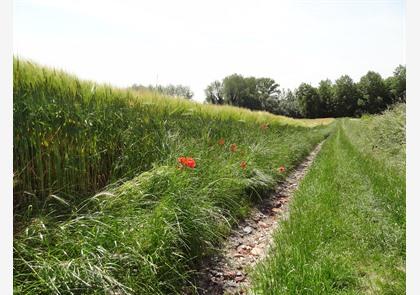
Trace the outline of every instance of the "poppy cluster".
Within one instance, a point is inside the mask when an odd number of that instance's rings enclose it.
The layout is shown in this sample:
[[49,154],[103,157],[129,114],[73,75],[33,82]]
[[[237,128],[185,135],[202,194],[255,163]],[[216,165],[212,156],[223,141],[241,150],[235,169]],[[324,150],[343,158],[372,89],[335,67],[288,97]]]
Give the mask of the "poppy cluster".
[[232,152],[236,152],[237,150],[237,145],[235,144],[231,144],[230,147],[230,151]]
[[279,173],[282,173],[286,171],[284,170],[286,170],[284,166],[280,166],[278,169]]
[[194,168],[196,167],[196,163],[194,159],[190,157],[180,157],[179,156],[178,161],[182,166],[190,167],[188,168]]
[[243,160],[240,164],[240,166],[242,169],[246,169],[247,165],[248,164],[244,161]]
[[219,139],[218,144],[220,145],[224,145],[225,144],[225,140],[226,139],[223,138]]

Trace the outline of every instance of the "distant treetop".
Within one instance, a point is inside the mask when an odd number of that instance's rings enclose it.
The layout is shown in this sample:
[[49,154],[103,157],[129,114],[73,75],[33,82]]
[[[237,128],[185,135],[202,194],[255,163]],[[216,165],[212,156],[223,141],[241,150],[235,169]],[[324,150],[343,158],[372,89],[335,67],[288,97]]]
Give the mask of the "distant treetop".
[[303,117],[307,118],[328,117],[360,116],[365,113],[380,113],[390,105],[399,102],[406,102],[406,67],[400,64],[394,71],[393,76],[383,79],[379,73],[370,71],[362,77],[359,82],[355,82],[347,75],[343,75],[333,83],[330,79],[320,81],[318,88],[304,82],[295,90],[283,89],[271,78],[244,77],[238,74],[233,74],[220,81],[217,80],[209,84],[205,90],[205,102],[212,104],[227,104],[255,110],[263,110],[275,114],[293,117]]
[[134,84],[129,88],[131,89],[141,91],[143,90],[154,91],[168,96],[179,97],[187,99],[192,99],[192,98],[194,94],[191,90],[190,87],[182,85],[174,85],[170,84],[166,86],[160,85],[153,86],[153,85],[144,86],[140,84]]

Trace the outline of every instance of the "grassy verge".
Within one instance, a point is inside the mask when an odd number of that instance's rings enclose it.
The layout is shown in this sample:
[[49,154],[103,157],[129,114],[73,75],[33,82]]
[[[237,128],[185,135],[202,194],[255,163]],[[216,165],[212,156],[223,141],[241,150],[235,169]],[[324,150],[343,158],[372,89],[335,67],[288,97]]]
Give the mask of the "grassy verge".
[[[314,126],[327,121],[301,121],[228,107],[211,107],[174,99],[166,99],[150,94],[137,94],[80,81],[66,74],[15,60],[14,79],[14,156],[16,213],[23,222],[14,238],[14,285],[16,294],[170,294],[184,292],[189,283],[196,262],[213,248],[229,230],[232,223],[246,214],[251,204],[260,198],[286,175],[278,171],[279,166],[285,166],[287,171],[295,165],[321,140],[329,133],[332,127]],[[195,168],[180,167],[177,159],[183,156],[193,157],[196,164]]]
[[350,128],[346,128],[346,132],[351,139],[352,143],[363,153],[367,154],[385,164],[387,168],[395,171],[401,174],[405,174],[405,165],[406,147],[405,140],[406,136],[405,127],[405,104],[400,104],[385,112],[380,116],[365,116],[360,120],[351,119],[346,123]]
[[[342,120],[334,134],[328,139],[310,171],[301,184],[293,199],[290,220],[284,223],[275,236],[275,245],[268,259],[254,271],[253,288],[256,294],[405,294],[405,177],[403,169],[397,169],[405,164],[400,162],[395,166],[395,161],[403,161],[404,142],[394,140],[403,137],[400,123],[404,113],[401,106],[381,116],[371,117],[360,120]],[[393,124],[382,125],[385,119]],[[371,150],[372,143],[378,147]]]
[[[80,80],[63,72],[52,69],[44,68],[30,62],[14,59],[14,202],[17,221],[26,219],[51,206],[59,200],[76,205],[108,185],[123,179],[127,180],[158,165],[167,165],[183,154],[195,156],[224,136],[228,139],[227,143],[245,144],[259,137],[259,125],[269,124],[268,134],[282,136],[283,132],[297,132],[311,126],[330,122],[327,120],[295,120],[262,112],[252,112],[244,109],[203,105],[181,99],[166,98],[152,93],[136,93]],[[242,140],[247,136],[251,137],[247,140]]]

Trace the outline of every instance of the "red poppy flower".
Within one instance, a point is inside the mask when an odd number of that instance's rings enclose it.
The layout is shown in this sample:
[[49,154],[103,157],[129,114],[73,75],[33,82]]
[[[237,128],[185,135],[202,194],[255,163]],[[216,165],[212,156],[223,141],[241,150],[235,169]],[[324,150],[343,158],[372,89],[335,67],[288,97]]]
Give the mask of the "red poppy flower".
[[231,152],[236,152],[237,150],[237,145],[235,144],[231,144],[230,149]]
[[218,142],[219,145],[224,145],[225,143],[225,139],[223,138],[221,138]]
[[244,161],[242,161],[240,165],[242,169],[246,169],[247,165],[248,164]]
[[178,160],[178,162],[182,164],[184,166],[190,167],[191,168],[195,168],[196,164],[195,160],[193,158],[189,157],[179,157]]
[[268,124],[263,124],[259,127],[264,130],[267,129],[268,129]]
[[286,170],[284,166],[280,166],[278,170],[280,173],[286,172],[284,171]]
[[196,167],[196,163],[194,159],[192,158],[187,158],[187,162],[186,165],[191,168],[195,168]]

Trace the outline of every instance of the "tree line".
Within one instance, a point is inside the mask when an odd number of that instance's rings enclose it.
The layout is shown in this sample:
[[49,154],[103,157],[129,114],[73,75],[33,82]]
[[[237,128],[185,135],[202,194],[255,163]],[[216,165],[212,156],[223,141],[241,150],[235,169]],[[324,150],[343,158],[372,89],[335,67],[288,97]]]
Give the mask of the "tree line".
[[191,99],[194,95],[190,88],[190,87],[182,85],[174,85],[170,84],[165,86],[163,85],[158,85],[154,86],[152,85],[144,86],[140,84],[133,84],[130,88],[134,90],[143,91],[150,91],[157,92],[164,95],[169,96]]
[[304,82],[296,90],[282,89],[272,78],[243,77],[237,73],[226,77],[222,81],[217,80],[208,85],[205,91],[205,102],[213,104],[227,104],[257,110],[263,110],[275,114],[296,117],[312,118],[327,117],[360,116],[365,113],[378,113],[386,109],[389,105],[399,102],[405,102],[406,96],[406,67],[400,64],[389,78],[383,79],[380,74],[373,71],[367,72],[358,82],[354,82],[348,75],[343,75],[334,82],[328,79],[320,81],[317,88]]

